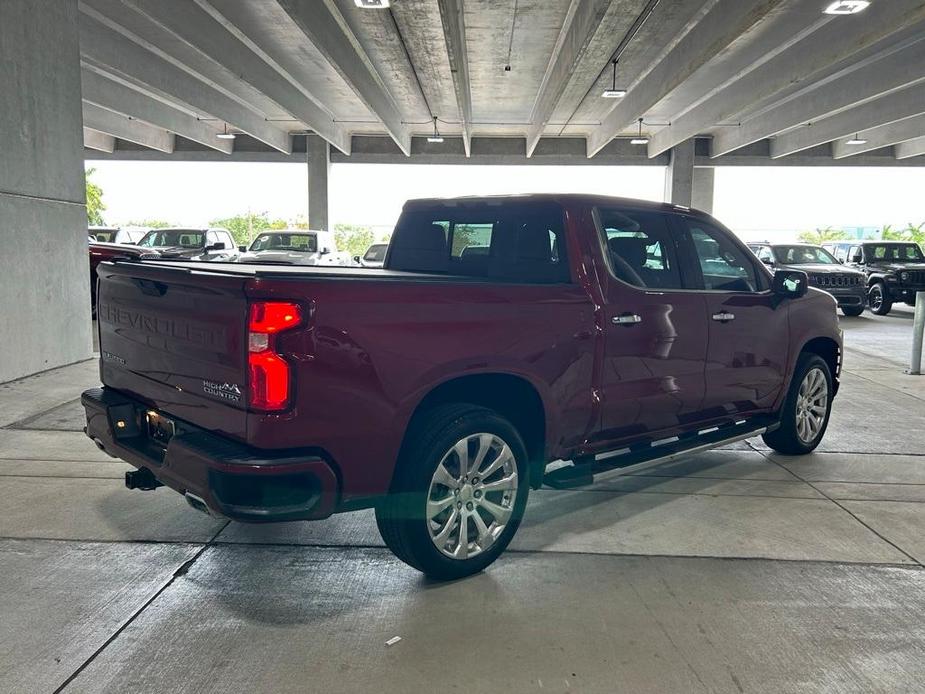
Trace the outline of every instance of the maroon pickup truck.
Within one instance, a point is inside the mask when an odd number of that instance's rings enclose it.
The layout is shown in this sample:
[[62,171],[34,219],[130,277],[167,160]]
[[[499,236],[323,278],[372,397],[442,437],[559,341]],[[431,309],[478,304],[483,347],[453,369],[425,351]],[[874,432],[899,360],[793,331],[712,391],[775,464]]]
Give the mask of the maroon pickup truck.
[[601,471],[632,470],[760,434],[775,451],[799,455],[813,450],[824,435],[838,383],[842,346],[833,297],[809,287],[805,272],[784,270],[772,275],[735,236],[706,214],[674,206],[582,194],[413,201],[406,204],[381,269],[122,260],[101,264],[98,313],[103,387],[83,393],[88,435],[103,450],[136,466],[125,481],[130,488],[172,487],[198,509],[245,522],[320,519],[337,512],[373,506],[384,541],[399,558],[432,576],[449,579],[482,570],[504,550],[520,523],[530,488],[587,485]]

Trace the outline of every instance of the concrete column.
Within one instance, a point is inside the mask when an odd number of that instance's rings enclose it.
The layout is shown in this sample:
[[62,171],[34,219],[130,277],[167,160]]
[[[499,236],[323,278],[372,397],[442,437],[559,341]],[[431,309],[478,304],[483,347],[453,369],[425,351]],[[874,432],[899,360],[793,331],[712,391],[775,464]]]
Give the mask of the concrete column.
[[328,142],[315,134],[308,134],[306,150],[308,172],[308,216],[309,228],[317,230],[329,230],[328,183],[330,164],[330,148]]
[[672,148],[668,165],[666,169],[664,202],[690,207],[692,203],[694,168],[694,140],[690,139]]
[[92,350],[82,131],[81,90],[77,0],[1,0],[0,9],[0,209],[0,383],[91,357]]
[[691,207],[698,209],[709,214],[713,214],[714,198],[715,168],[710,167],[693,169],[692,198],[692,202]]

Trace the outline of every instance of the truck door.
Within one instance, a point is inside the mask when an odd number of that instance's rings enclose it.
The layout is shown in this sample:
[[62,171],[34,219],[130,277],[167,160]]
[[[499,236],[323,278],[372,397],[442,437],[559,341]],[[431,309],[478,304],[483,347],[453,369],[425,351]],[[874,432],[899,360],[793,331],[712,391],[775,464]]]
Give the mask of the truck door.
[[680,246],[686,282],[702,293],[706,306],[702,322],[709,334],[705,375],[705,393],[702,405],[703,415],[709,419],[765,411],[772,407],[783,386],[789,355],[789,304],[772,295],[767,274],[760,269],[753,255],[733,238],[731,233],[697,217],[677,216],[672,220],[680,234]]
[[599,207],[592,213],[603,252],[603,267],[598,269],[604,303],[603,310],[604,352],[601,376],[601,429],[598,437],[601,450],[629,439],[670,436],[696,416],[704,394],[704,364],[707,346],[707,333],[703,324],[705,301],[703,294],[683,290],[677,246],[666,215],[657,210],[616,207]]

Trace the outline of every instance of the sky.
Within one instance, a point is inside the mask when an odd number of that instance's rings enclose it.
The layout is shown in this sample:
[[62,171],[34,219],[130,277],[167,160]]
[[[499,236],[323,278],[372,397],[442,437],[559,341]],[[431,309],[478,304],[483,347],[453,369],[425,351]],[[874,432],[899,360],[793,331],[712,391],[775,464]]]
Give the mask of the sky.
[[[856,168],[726,167],[717,167],[714,215],[744,238],[778,240],[793,239],[799,231],[829,226],[840,228],[894,226],[925,222],[925,168]],[[373,226],[381,236],[390,232],[406,199],[419,197],[541,192],[588,192],[661,201],[664,183],[663,167],[545,166],[429,166],[405,164],[333,164],[329,181],[331,222]],[[289,219],[307,215],[307,167],[297,163],[89,161],[87,167],[96,169],[93,180],[103,188],[106,224],[117,225],[148,219],[162,219],[178,225],[203,226],[213,219],[251,212]]]

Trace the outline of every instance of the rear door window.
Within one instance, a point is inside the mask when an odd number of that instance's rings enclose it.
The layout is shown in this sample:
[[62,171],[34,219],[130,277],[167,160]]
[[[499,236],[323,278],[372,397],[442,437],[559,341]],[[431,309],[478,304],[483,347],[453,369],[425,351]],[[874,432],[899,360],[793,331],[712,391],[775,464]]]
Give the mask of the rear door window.
[[659,212],[601,207],[595,213],[607,261],[613,274],[621,280],[636,287],[658,289],[681,289],[682,285],[673,235],[664,215]]
[[487,203],[414,209],[404,213],[394,233],[388,260],[388,269],[491,278],[497,280],[530,283],[554,283],[571,281],[565,250],[565,240],[561,209],[558,205],[542,204],[507,204]]

